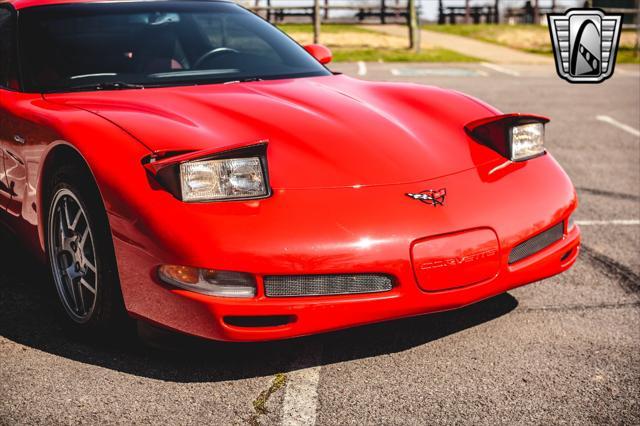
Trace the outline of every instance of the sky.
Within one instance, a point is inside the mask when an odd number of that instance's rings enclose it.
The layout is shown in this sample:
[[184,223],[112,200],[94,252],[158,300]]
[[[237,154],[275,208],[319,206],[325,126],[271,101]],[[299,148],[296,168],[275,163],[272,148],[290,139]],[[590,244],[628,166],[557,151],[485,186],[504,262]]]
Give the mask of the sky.
[[[416,0],[420,3],[422,10],[422,19],[433,20],[437,19],[438,9],[438,0]],[[359,5],[364,4],[377,5],[381,2],[378,0],[329,0],[329,5]],[[289,5],[294,5],[307,6],[312,4],[313,0],[272,0],[272,5],[282,6]],[[526,0],[500,0],[501,8],[510,7],[522,7]],[[583,1],[577,0],[556,0],[557,7],[574,7],[579,4],[582,5]],[[465,0],[443,0],[444,6],[464,6]],[[495,0],[471,0],[471,6],[493,5]],[[539,0],[540,7],[550,7],[553,0]],[[240,0],[241,3],[245,3],[255,4],[255,0]],[[397,0],[387,0],[387,4],[393,5]],[[406,0],[400,0],[399,4],[406,4]],[[262,5],[266,5],[266,0],[260,0]],[[354,12],[345,12],[349,14]]]

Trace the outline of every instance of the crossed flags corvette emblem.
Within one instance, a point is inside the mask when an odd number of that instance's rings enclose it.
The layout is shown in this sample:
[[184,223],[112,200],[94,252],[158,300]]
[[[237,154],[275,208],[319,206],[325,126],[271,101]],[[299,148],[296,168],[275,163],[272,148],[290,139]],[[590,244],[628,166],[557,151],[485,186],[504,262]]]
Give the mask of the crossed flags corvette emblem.
[[446,190],[447,189],[443,188],[438,190],[426,190],[416,194],[412,193],[408,193],[405,195],[411,198],[422,202],[426,204],[432,205],[435,207],[439,206],[444,206],[444,203],[446,195]]
[[554,52],[557,72],[560,77],[572,83],[600,83],[613,75],[620,34],[622,15],[606,15],[600,9],[572,9],[563,14],[548,14],[548,20]]

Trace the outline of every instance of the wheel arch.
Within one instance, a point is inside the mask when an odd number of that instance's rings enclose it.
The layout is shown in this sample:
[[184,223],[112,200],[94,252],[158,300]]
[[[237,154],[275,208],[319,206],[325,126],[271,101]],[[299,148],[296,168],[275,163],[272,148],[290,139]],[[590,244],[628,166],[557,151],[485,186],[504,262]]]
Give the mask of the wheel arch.
[[84,169],[90,177],[100,199],[100,203],[104,206],[104,199],[94,173],[88,162],[79,150],[73,145],[65,141],[60,140],[52,143],[47,151],[44,155],[40,165],[37,193],[39,206],[38,213],[38,232],[41,249],[46,253],[46,243],[45,239],[47,223],[49,193],[47,189],[47,183],[52,177],[54,172],[63,165],[73,164]]

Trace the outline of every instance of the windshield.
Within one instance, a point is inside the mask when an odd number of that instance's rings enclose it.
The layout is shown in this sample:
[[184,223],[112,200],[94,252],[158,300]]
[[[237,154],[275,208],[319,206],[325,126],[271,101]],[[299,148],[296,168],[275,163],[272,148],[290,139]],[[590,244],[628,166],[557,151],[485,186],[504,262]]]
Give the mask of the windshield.
[[24,90],[28,92],[44,92],[186,85],[331,75],[329,71],[320,64],[301,47],[281,32],[260,18],[238,6],[230,3],[174,1],[148,2],[72,4],[38,7],[22,10],[19,17],[20,45]]

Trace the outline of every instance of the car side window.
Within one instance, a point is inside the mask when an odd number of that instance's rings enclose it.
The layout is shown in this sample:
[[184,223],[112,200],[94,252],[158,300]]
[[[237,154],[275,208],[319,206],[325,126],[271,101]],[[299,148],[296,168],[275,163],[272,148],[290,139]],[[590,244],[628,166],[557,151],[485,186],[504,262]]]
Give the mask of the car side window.
[[16,90],[18,89],[18,83],[16,69],[15,28],[15,15],[12,11],[5,7],[0,7],[0,87]]

